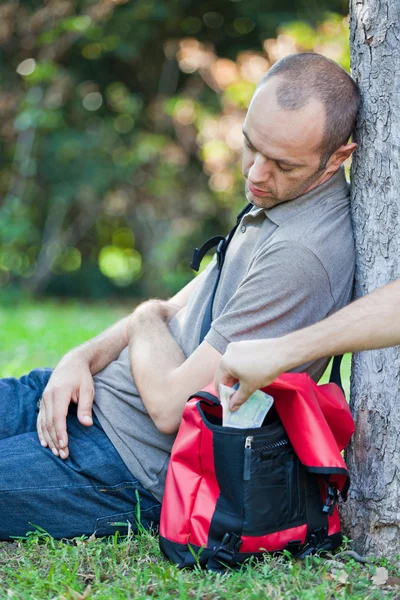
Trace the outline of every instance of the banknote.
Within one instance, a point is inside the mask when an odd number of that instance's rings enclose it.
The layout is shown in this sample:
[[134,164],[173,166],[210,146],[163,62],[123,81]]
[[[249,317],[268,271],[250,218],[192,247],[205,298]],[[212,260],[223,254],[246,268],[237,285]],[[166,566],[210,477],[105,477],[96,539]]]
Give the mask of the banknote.
[[253,428],[260,427],[265,417],[273,404],[273,397],[259,390],[253,393],[245,403],[235,412],[230,411],[229,406],[229,400],[235,390],[233,388],[221,384],[219,389],[220,393],[220,399],[223,410],[223,426],[227,426],[237,428]]

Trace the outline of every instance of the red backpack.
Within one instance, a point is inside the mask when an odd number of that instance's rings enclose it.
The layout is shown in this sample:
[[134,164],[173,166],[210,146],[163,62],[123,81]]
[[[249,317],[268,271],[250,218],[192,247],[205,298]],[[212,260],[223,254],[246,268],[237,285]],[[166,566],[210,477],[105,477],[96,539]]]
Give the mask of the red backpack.
[[[251,557],[261,557],[263,553],[287,549],[301,558],[314,551],[334,549],[342,542],[337,504],[338,494],[345,501],[349,484],[349,476],[340,451],[346,447],[355,428],[340,382],[340,357],[335,357],[331,375],[331,383],[319,386],[306,374],[284,374],[263,390],[274,398],[274,404],[260,428],[240,429],[222,426],[222,407],[211,385],[190,398],[184,410],[181,425],[172,449],[162,505],[160,527],[160,546],[163,553],[180,567],[199,565],[215,570],[241,563]],[[202,257],[216,242],[219,272],[204,316],[200,338],[200,343],[211,326],[213,302],[227,247],[243,215],[250,209],[250,205],[238,216],[236,225],[227,238],[216,237],[209,240],[195,253],[191,266],[198,269]]]
[[331,383],[318,387],[307,374],[284,374],[264,390],[273,396],[275,410],[270,411],[267,422],[260,428],[243,430],[222,426],[222,408],[211,385],[187,402],[180,428],[172,450],[162,506],[160,528],[160,546],[163,553],[181,568],[198,564],[217,571],[223,566],[240,563],[250,557],[261,557],[263,553],[287,549],[299,557],[320,550],[331,550],[342,542],[337,504],[338,492],[345,501],[349,484],[349,476],[341,454],[354,431],[354,424],[346,401],[339,387]]

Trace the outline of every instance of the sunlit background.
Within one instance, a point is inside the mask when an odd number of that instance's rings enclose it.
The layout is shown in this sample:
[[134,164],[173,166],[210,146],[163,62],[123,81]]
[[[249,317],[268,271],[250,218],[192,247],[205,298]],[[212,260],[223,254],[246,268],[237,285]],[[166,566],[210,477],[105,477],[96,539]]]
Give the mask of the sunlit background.
[[240,167],[241,127],[246,108],[258,80],[275,61],[289,53],[315,50],[349,67],[347,2],[337,1],[247,0],[204,2],[164,0],[90,1],[7,1],[0,6],[0,152],[0,282],[3,298],[25,295],[90,298],[163,296],[173,293],[194,275],[188,267],[193,247],[209,236],[226,232],[245,201]]

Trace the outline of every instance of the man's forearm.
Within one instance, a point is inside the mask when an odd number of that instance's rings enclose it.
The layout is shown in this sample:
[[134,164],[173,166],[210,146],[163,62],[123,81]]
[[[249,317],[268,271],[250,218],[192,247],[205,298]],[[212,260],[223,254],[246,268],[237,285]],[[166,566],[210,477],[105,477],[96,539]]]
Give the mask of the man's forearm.
[[354,352],[396,345],[400,344],[400,281],[396,281],[354,302],[328,318],[312,326],[280,338],[276,341],[283,351],[285,363],[284,370],[288,370],[306,362],[347,352]]
[[129,316],[122,319],[109,328],[92,339],[71,350],[62,360],[67,359],[72,356],[78,357],[89,365],[90,370],[93,375],[97,373],[118,357],[121,352],[128,344],[128,340],[127,325],[130,317]]
[[240,380],[239,388],[232,396],[230,402],[231,410],[237,410],[255,390],[267,386],[284,372],[289,371],[299,366],[318,359],[348,352],[355,352],[400,344],[400,281],[397,281],[360,299],[320,322],[281,337],[262,340],[245,341],[229,344],[227,350],[220,363],[214,382],[217,392],[220,384],[231,385]]
[[185,356],[171,334],[168,327],[168,311],[164,312],[162,306],[166,307],[166,303],[159,302],[157,308],[157,301],[152,301],[143,310],[139,309],[132,317],[128,329],[130,362],[133,376],[144,405],[158,428],[167,432],[164,423],[170,420],[175,421],[175,414],[181,413],[183,408],[173,396],[173,375],[175,371],[185,360]]

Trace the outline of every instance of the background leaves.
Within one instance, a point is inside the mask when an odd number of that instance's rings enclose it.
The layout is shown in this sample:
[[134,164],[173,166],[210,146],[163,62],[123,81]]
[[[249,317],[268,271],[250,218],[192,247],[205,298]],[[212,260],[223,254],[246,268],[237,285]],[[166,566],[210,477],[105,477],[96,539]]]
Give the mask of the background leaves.
[[241,124],[256,83],[271,64],[289,52],[313,50],[324,53],[348,68],[346,3],[341,1],[239,0],[203,2],[169,0],[103,1],[51,0],[45,3],[33,1],[7,2],[0,5],[0,195],[0,284],[12,291],[67,296],[104,297],[109,295],[146,296],[171,294],[193,277],[188,265],[193,247],[212,235],[227,231],[245,201],[240,166]]

